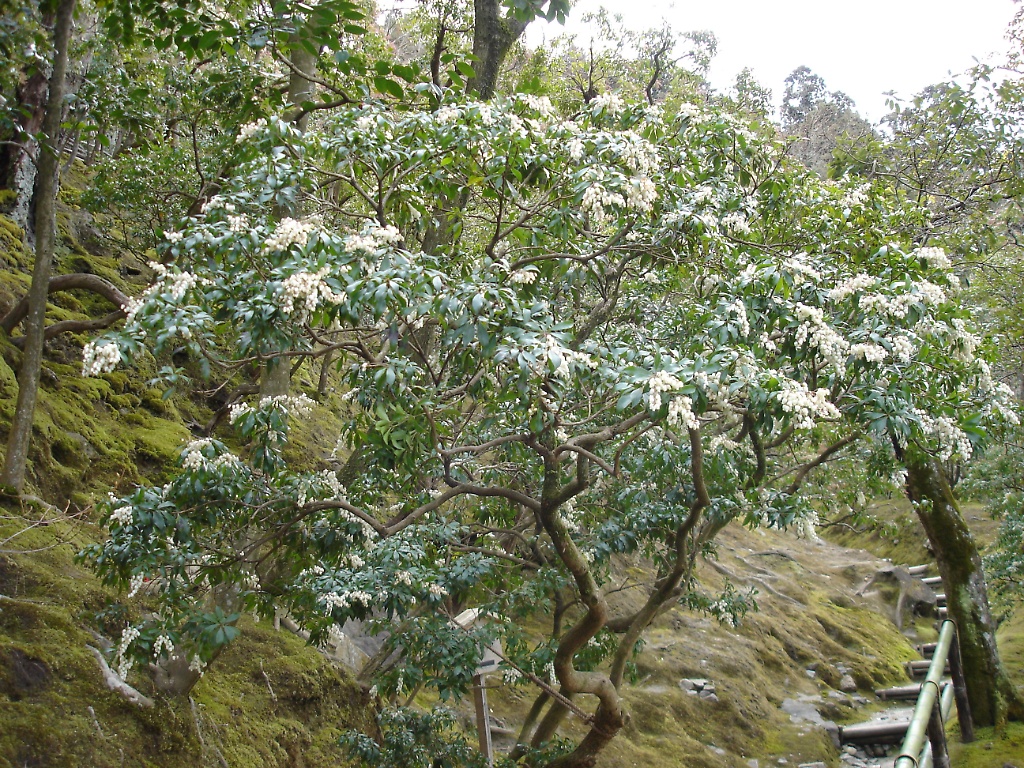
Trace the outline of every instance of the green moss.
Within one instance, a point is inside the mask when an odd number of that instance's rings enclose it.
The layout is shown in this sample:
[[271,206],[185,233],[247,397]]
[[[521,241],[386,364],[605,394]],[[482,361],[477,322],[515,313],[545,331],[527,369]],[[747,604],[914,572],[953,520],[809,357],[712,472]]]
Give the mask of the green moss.
[[829,540],[843,546],[866,549],[876,556],[888,559],[897,564],[914,565],[933,561],[933,557],[927,548],[927,538],[909,502],[900,496],[887,500],[879,500],[871,504],[868,511],[868,519],[851,530],[847,528],[829,528],[823,533]]
[[1000,729],[988,728],[976,730],[974,742],[968,745],[954,743],[950,745],[951,764],[961,768],[998,768],[1002,766],[1024,766],[1024,723],[1009,723]]
[[[230,766],[336,768],[347,766],[336,740],[345,727],[371,727],[369,702],[353,681],[295,635],[243,620],[243,636],[222,655],[191,694],[194,701],[158,698],[155,710],[136,708],[104,687],[96,660],[87,646],[97,643],[89,628],[110,634],[111,628],[96,622],[95,612],[116,603],[119,598],[73,562],[73,552],[100,531],[67,522],[30,530],[16,539],[23,548],[35,550],[31,555],[0,555],[0,669],[0,765],[67,766],[144,766],[179,768],[220,764],[219,754]],[[0,525],[0,539],[19,530],[19,521],[8,515]],[[131,682],[150,694],[144,679],[133,675]],[[138,614],[138,606],[129,605],[129,615]]]

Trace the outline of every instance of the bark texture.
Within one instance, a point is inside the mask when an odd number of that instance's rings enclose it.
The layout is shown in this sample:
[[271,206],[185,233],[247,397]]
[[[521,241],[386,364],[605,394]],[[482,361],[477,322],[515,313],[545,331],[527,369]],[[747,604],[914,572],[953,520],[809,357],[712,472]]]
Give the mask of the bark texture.
[[24,352],[18,376],[19,393],[16,408],[9,435],[5,460],[0,482],[20,494],[24,483],[43,354],[45,313],[56,238],[56,202],[59,160],[56,149],[63,109],[69,43],[76,0],[60,0],[57,10],[54,29],[54,64],[50,80],[46,112],[43,123],[44,142],[39,151],[38,170],[33,200],[35,209],[36,239],[35,263],[29,294],[29,311],[25,321],[25,339]]
[[503,4],[498,0],[474,0],[475,19],[474,24],[473,54],[476,59],[473,64],[475,77],[469,82],[467,88],[470,93],[475,92],[478,98],[485,101],[493,98],[501,68],[510,49],[526,29],[528,22],[510,18],[504,11]]
[[1020,721],[1024,715],[1024,705],[1001,666],[995,639],[995,626],[990,612],[981,557],[940,466],[933,457],[919,453],[910,453],[904,459],[907,475],[907,491],[932,547],[946,593],[949,617],[957,624],[973,723],[980,727],[991,726],[1008,718]]

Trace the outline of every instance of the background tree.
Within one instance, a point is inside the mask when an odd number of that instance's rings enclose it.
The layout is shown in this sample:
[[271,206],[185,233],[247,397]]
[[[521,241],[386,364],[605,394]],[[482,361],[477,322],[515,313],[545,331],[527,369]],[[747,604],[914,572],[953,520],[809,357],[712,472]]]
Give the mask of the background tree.
[[0,483],[20,494],[23,488],[43,356],[45,310],[56,240],[56,199],[58,187],[59,160],[57,143],[64,106],[65,82],[74,12],[76,0],[60,0],[53,12],[53,59],[44,114],[33,196],[36,237],[35,259],[29,297],[29,310],[26,320],[25,344],[18,376],[18,401],[10,429]]
[[823,177],[827,175],[828,166],[840,137],[847,136],[854,138],[872,135],[870,123],[856,113],[853,101],[841,91],[828,91],[823,79],[804,65],[796,69],[786,78],[781,109],[782,129],[792,141],[789,151],[790,156],[810,168]]

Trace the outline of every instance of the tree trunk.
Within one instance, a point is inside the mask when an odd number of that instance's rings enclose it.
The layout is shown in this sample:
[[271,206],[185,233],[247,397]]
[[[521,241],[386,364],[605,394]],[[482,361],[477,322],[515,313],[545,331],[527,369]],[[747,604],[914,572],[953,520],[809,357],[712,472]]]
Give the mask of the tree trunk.
[[503,15],[503,4],[498,0],[474,0],[475,15],[474,26],[473,54],[476,59],[473,64],[475,77],[467,84],[467,91],[475,93],[481,100],[488,101],[494,96],[501,67],[510,49],[523,33],[528,23]]
[[4,465],[0,482],[20,493],[23,488],[42,361],[45,313],[56,238],[56,204],[59,158],[55,146],[62,116],[69,43],[76,0],[59,0],[54,28],[54,64],[50,79],[49,93],[43,125],[43,143],[40,148],[33,204],[35,208],[36,256],[29,296],[30,309],[26,319],[24,352],[18,376],[19,391],[17,404],[10,431]]
[[934,458],[914,451],[903,458],[907,473],[907,491],[932,547],[944,586],[949,616],[957,625],[973,723],[979,727],[991,726],[1008,718],[1020,721],[1024,715],[1024,704],[1001,666],[995,640],[995,626],[991,616],[980,555],[940,466]]
[[[301,104],[313,99],[314,84],[310,78],[316,74],[317,56],[302,45],[303,30],[297,30],[290,38],[289,62],[295,67],[290,73],[288,98],[292,107],[288,110],[290,115],[301,113]],[[260,398],[288,395],[290,389],[290,360],[286,357],[278,357],[266,362],[261,370],[260,391]],[[306,113],[293,122],[300,131],[305,132],[309,117]],[[275,211],[279,217],[296,215],[297,211],[280,208]]]

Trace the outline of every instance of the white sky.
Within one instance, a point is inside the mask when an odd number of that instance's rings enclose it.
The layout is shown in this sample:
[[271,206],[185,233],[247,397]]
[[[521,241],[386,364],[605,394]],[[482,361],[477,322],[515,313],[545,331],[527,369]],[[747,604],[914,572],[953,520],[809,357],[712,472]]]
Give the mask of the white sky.
[[856,3],[827,0],[578,0],[565,27],[535,21],[526,32],[532,46],[566,31],[581,33],[580,16],[603,5],[612,13],[622,14],[624,26],[635,29],[657,26],[665,18],[679,31],[709,29],[718,37],[719,50],[712,64],[711,80],[716,89],[727,90],[742,67],[750,67],[758,81],[772,90],[776,106],[781,98],[785,77],[801,64],[823,77],[829,90],[841,90],[852,98],[863,115],[874,122],[886,113],[884,92],[895,91],[898,96],[909,97],[926,85],[940,81],[971,66],[975,58],[1000,62],[1008,46],[1004,34],[1016,8],[1012,0],[860,0]]

